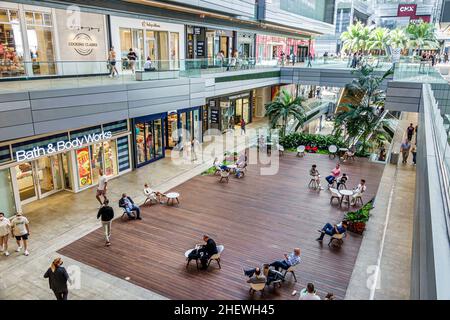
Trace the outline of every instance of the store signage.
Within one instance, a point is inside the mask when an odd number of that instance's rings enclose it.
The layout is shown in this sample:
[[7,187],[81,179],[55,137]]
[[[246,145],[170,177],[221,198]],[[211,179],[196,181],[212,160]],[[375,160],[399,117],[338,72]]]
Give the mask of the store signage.
[[204,52],[205,46],[205,42],[203,41],[197,41],[197,56],[200,56],[201,57],[205,55],[205,50]]
[[211,112],[211,123],[218,124],[219,122],[219,110],[213,110],[213,109],[209,112]]
[[201,28],[199,27],[194,27],[194,34],[196,35],[200,35],[201,33]]
[[112,138],[112,134],[111,130],[106,132],[89,134],[79,137],[69,141],[62,140],[55,143],[50,143],[45,147],[41,147],[39,146],[35,147],[31,150],[18,150],[15,155],[17,162],[25,161],[29,161],[43,156],[46,156],[61,152],[67,151],[72,149],[79,148],[86,144],[95,143]]
[[142,27],[147,28],[159,28],[162,27],[158,24],[153,22],[143,21],[142,22]]
[[427,15],[423,15],[425,16],[416,16],[412,17],[411,16],[410,23],[418,24],[424,22],[429,23],[431,20],[431,16]]
[[402,16],[415,16],[416,14],[417,4],[400,4],[399,3],[397,16],[401,17]]
[[78,33],[73,39],[73,40],[68,42],[68,46],[74,49],[79,55],[86,56],[90,55],[93,51],[94,49],[98,47],[98,43],[89,36],[88,34],[84,33]]

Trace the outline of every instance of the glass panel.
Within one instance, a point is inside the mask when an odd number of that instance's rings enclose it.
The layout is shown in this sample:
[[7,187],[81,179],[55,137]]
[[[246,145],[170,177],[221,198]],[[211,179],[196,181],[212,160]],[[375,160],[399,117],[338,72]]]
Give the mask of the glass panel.
[[128,136],[126,136],[117,139],[118,156],[119,168],[119,172],[122,172],[130,168],[129,149],[129,140]]
[[146,161],[145,152],[145,139],[144,124],[142,123],[137,123],[135,126],[136,143],[137,153],[137,163],[140,164],[145,162]]
[[162,120],[160,119],[154,121],[154,147],[155,157],[158,158],[163,156],[163,142],[162,138],[163,134],[162,127]]
[[147,52],[147,56],[150,57],[152,61],[158,60],[157,55],[156,41],[155,36],[155,32],[153,31],[146,31],[147,45],[146,43]]
[[[227,53],[226,55],[228,56],[228,51],[229,53],[228,46],[228,37],[220,37],[220,50],[222,50]],[[219,49],[217,46],[215,49],[215,53],[216,55],[219,51]]]
[[133,30],[133,46],[132,46],[136,53],[139,61],[143,61],[145,60],[144,53],[144,43],[143,30]]
[[11,77],[24,75],[25,71],[23,63],[23,49],[22,36],[19,24],[6,24],[0,23],[0,77]]
[[171,60],[177,61],[179,58],[179,34],[177,33],[171,32],[170,35],[170,40],[171,56]]
[[56,73],[56,69],[54,61],[53,32],[51,28],[36,26],[28,26],[27,31],[30,53],[32,62],[33,74],[38,75],[47,75]]
[[214,58],[214,32],[207,32],[207,57],[210,59]]
[[[64,188],[69,190],[73,190],[71,176],[71,167],[69,159],[69,153],[65,153],[61,155],[62,159],[63,181],[64,179]],[[87,161],[89,165],[89,156],[87,153]],[[78,152],[77,150],[77,154],[78,156]],[[90,174],[89,177],[90,179]]]
[[46,26],[52,26],[52,23],[51,14],[44,13],[43,16],[43,24]]
[[186,112],[186,133],[190,135],[186,138],[190,141],[192,138],[192,134],[191,130],[192,126],[191,112]]
[[243,113],[243,117],[245,122],[248,123],[250,122],[249,104],[249,99],[243,99],[243,103],[242,107]]
[[168,123],[167,127],[168,137],[168,147],[172,148],[176,146],[178,142],[178,134],[179,136],[178,129],[178,116],[175,112],[175,114],[169,114],[167,118],[167,123]]
[[55,185],[55,189],[58,190],[59,190],[63,188],[62,184],[61,175],[61,168],[58,154],[54,156],[51,156],[52,166],[53,177]]
[[193,116],[193,125],[194,139],[196,139],[199,141],[201,141],[200,123],[199,114],[199,110],[195,110],[192,112]]
[[146,150],[146,157],[147,161],[152,159],[154,158],[153,141],[153,122],[151,121],[145,124]]
[[[87,186],[92,185],[91,168],[89,154],[89,147],[87,147],[76,150],[76,155],[78,170],[78,179],[79,187],[82,188]],[[68,159],[66,155],[64,155],[65,159],[64,163],[65,177],[67,177],[67,174],[70,174],[70,169],[68,163]],[[72,188],[70,183],[70,179],[65,178],[66,188],[69,183],[71,190]]]
[[19,192],[21,202],[22,201],[36,197],[36,192],[34,178],[32,165],[29,161],[16,166],[16,175]]
[[242,117],[242,99],[237,99],[235,102],[236,109],[235,114],[235,124],[239,124]]
[[46,193],[54,190],[55,188],[53,177],[52,167],[51,160],[49,157],[44,157],[37,160],[37,174],[39,181],[39,183],[41,194],[45,194]]
[[19,21],[18,12],[13,10],[9,10],[10,15],[10,19],[9,17],[11,23],[18,23]]
[[4,213],[6,217],[10,217],[16,213],[16,208],[14,199],[14,195],[12,185],[12,181],[10,171],[9,169],[0,170],[0,212]]
[[0,22],[9,22],[8,11],[6,10],[0,9]]
[[106,176],[116,176],[118,173],[117,152],[117,145],[116,140],[109,140],[111,141],[107,141],[103,142],[104,156],[104,172]]
[[181,134],[180,134],[182,142],[184,143],[186,138],[187,139],[189,138],[187,137],[186,136],[187,132],[186,123],[186,114],[185,112],[180,114],[181,128]]
[[[92,183],[95,184],[98,182],[99,173],[99,169],[103,169],[103,148],[102,143],[98,143],[100,144],[95,144],[90,146],[91,158]],[[103,173],[106,175],[106,172]]]
[[132,48],[132,38],[131,29],[125,28],[121,28],[119,29],[120,37],[120,42],[121,46],[120,49],[121,55],[121,59],[126,59],[127,56],[130,48]]
[[162,61],[160,68],[165,69],[169,69],[169,62],[168,64],[169,58],[169,50],[168,46],[169,46],[168,32],[158,32],[158,59]]
[[43,21],[42,14],[40,13],[34,13],[35,24],[38,25],[43,25]]
[[34,21],[33,12],[27,12],[25,14],[26,22],[27,26],[29,24],[34,24]]

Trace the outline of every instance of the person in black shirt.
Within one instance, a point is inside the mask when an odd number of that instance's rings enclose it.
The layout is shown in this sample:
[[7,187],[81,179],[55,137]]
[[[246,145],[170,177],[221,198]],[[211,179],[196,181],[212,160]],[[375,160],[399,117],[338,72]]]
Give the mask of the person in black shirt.
[[65,268],[61,266],[63,263],[62,259],[58,257],[54,260],[49,268],[44,275],[44,278],[49,278],[49,285],[58,300],[67,300],[68,292],[67,281],[71,282],[69,276]]
[[135,68],[137,57],[136,53],[134,52],[132,48],[130,48],[127,57],[129,61],[130,67],[132,71],[133,75],[135,72]]
[[99,210],[97,215],[97,219],[101,218],[102,227],[103,227],[105,234],[106,246],[110,246],[111,228],[112,220],[114,217],[114,212],[112,208],[108,205],[110,200],[106,199],[105,198],[104,205]]
[[201,247],[198,251],[202,265],[202,270],[206,270],[207,268],[207,263],[210,257],[215,254],[218,253],[217,246],[214,240],[208,237],[210,236],[204,234],[203,239],[206,243],[206,244]]
[[407,129],[407,136],[409,141],[412,141],[412,137],[414,133],[415,129],[412,122],[411,124],[410,122],[410,126]]

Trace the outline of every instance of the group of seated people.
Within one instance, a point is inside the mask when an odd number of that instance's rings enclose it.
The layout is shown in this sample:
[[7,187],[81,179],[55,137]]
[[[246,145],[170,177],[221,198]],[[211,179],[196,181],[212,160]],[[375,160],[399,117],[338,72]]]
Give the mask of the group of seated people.
[[[247,166],[248,157],[245,153],[241,153],[235,164],[237,166],[234,170],[236,177],[240,178],[244,175],[244,171]],[[230,168],[223,162],[225,161],[219,161],[217,157],[214,160],[213,165],[216,169],[216,172],[225,171],[230,172]]]
[[247,282],[256,284],[257,283],[266,283],[266,285],[270,285],[275,282],[284,281],[285,275],[279,270],[288,270],[292,266],[299,264],[301,260],[300,255],[300,248],[295,248],[293,252],[289,254],[285,254],[283,260],[278,260],[273,262],[269,264],[263,264],[262,269],[258,267],[250,269],[244,270],[244,275],[248,276],[249,278]]

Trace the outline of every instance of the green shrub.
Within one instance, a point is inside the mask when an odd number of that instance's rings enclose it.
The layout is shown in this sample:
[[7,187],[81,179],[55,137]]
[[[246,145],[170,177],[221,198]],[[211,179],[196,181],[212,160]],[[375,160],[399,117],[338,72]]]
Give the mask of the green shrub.
[[299,132],[295,132],[284,137],[280,138],[280,144],[286,149],[295,149],[301,145],[313,145],[317,146],[320,150],[327,151],[330,145],[335,145],[338,147],[345,147],[345,144],[343,140],[334,136],[330,135],[325,135],[311,134]]
[[370,215],[370,210],[374,208],[373,207],[372,201],[371,201],[367,203],[361,208],[356,211],[352,212],[348,212],[345,216],[345,220],[349,221],[350,222],[362,222],[366,223],[369,219]]

